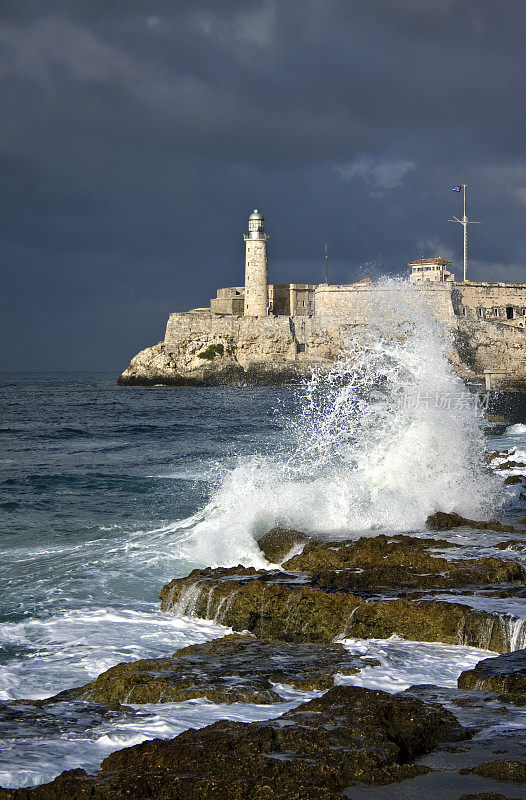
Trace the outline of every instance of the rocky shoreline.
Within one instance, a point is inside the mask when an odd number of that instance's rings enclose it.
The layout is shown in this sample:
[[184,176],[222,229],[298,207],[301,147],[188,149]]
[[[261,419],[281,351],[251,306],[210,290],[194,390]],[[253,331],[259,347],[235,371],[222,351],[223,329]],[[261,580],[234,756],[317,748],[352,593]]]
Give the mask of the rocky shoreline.
[[[81,727],[83,717],[135,714],[129,704],[173,703],[198,698],[221,704],[249,703],[270,705],[282,702],[282,686],[309,693],[312,698],[270,721],[247,723],[220,721],[196,731],[189,730],[172,739],[148,741],[110,754],[94,776],[81,769],[67,770],[50,783],[28,789],[0,789],[0,800],[76,800],[82,798],[198,800],[214,796],[220,800],[326,800],[364,797],[365,786],[393,787],[394,794],[378,794],[378,798],[401,797],[396,787],[415,780],[434,787],[437,771],[449,793],[432,792],[438,798],[515,798],[525,775],[518,732],[495,735],[495,718],[519,715],[526,704],[526,621],[491,609],[495,598],[523,598],[526,572],[521,560],[526,544],[526,517],[510,523],[468,520],[453,514],[438,513],[427,519],[428,535],[387,534],[335,541],[315,540],[298,531],[272,529],[258,542],[269,568],[262,570],[244,567],[199,569],[168,583],[160,592],[163,612],[212,620],[238,632],[179,650],[169,657],[127,662],[112,667],[90,683],[44,700],[1,704],[0,715],[24,714],[28,724],[47,725],[57,708],[69,707]],[[347,639],[387,639],[393,636],[410,640],[472,646],[503,654],[487,658],[459,676],[457,690],[419,685],[395,694],[351,684],[364,670],[371,674],[381,666],[379,660],[352,652],[343,642]],[[494,537],[491,556],[470,557],[454,538],[463,529]]]
[[209,344],[186,365],[176,361],[173,355],[166,348],[163,341],[158,344],[140,351],[132,360],[130,364],[117,379],[117,384],[123,386],[153,386],[157,385],[172,386],[279,386],[298,383],[311,375],[311,367],[315,366],[328,372],[333,365],[333,361],[321,361],[315,365],[302,361],[269,359],[244,363],[239,362],[228,349],[212,350]]

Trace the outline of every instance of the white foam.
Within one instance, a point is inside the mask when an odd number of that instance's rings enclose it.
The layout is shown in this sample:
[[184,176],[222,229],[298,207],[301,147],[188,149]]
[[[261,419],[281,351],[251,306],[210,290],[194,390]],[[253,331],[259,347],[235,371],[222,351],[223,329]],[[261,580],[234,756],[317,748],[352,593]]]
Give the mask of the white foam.
[[[199,565],[263,564],[253,539],[277,525],[330,534],[345,530],[347,535],[377,528],[404,530],[423,528],[427,516],[437,510],[454,511],[468,517],[482,518],[493,510],[501,483],[484,468],[485,440],[481,430],[482,416],[446,358],[451,343],[443,326],[437,322],[418,292],[406,282],[384,281],[384,308],[375,310],[379,323],[352,341],[329,375],[316,375],[299,391],[299,412],[283,420],[283,440],[274,453],[240,459],[237,466],[226,471],[215,494],[200,514],[172,526],[170,533],[179,537],[182,557]],[[393,325],[397,326],[398,336],[393,336]]]
[[506,436],[526,436],[526,424],[519,423],[507,427],[505,432]]
[[103,671],[118,662],[165,656],[184,646],[203,642],[230,633],[231,629],[200,619],[184,620],[160,613],[154,604],[143,604],[142,609],[128,610],[85,609],[60,613],[44,619],[32,619],[26,622],[3,624],[0,628],[0,645],[13,646],[23,651],[23,657],[14,659],[4,664],[0,673],[0,700],[21,698],[32,699],[48,697],[64,689],[80,685],[90,681]]
[[13,742],[7,743],[0,755],[0,785],[12,788],[37,785],[55,778],[61,771],[80,767],[89,772],[95,772],[103,759],[113,751],[140,743],[151,738],[173,738],[183,731],[191,728],[198,729],[219,720],[250,722],[269,719],[284,713],[315,694],[288,690],[287,702],[268,705],[234,704],[214,704],[204,700],[193,700],[182,703],[171,704],[132,706],[140,711],[140,715],[103,723],[82,734],[64,734],[60,736],[18,738]]
[[432,684],[442,687],[456,688],[458,677],[462,671],[473,668],[480,660],[497,655],[489,651],[471,647],[447,645],[440,643],[411,642],[394,635],[388,639],[373,639],[367,640],[345,639],[341,642],[351,653],[375,658],[382,662],[380,666],[365,668],[355,675],[338,677],[337,682],[346,685],[362,686],[366,688],[395,692],[403,691],[413,684]]

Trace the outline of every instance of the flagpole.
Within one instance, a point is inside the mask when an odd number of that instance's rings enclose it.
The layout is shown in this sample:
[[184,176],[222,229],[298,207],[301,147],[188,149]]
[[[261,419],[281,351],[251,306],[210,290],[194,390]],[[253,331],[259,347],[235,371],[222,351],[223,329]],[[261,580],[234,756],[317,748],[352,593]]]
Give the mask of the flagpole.
[[464,238],[464,278],[463,276],[464,283],[466,282],[467,268],[467,228],[466,205],[466,191],[467,185],[463,184],[463,201],[464,211],[463,216]]
[[[468,247],[467,232],[468,224],[480,224],[480,222],[475,222],[468,219],[466,212],[466,205],[467,185],[462,183],[463,195],[463,217],[461,220],[456,217],[448,221],[454,221],[462,225],[464,234],[463,239],[464,248],[463,249],[463,281],[466,282],[467,278],[467,253]],[[460,191],[460,187],[454,187],[454,191]]]

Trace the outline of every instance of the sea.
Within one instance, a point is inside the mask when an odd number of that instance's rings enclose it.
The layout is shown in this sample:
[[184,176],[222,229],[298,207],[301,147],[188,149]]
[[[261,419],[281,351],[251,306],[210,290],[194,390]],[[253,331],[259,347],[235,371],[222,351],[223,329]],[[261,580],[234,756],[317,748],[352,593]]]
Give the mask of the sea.
[[[15,701],[41,699],[89,681],[117,662],[168,655],[181,647],[224,635],[230,630],[212,621],[160,613],[158,596],[163,584],[200,566],[267,565],[256,540],[275,525],[298,529],[319,537],[352,538],[387,531],[412,531],[426,537],[425,518],[436,510],[454,511],[471,518],[517,519],[526,509],[520,487],[504,485],[504,478],[515,470],[487,470],[485,452],[511,450],[514,461],[526,461],[526,423],[488,431],[480,404],[454,373],[445,358],[447,343],[425,310],[405,311],[406,334],[394,341],[373,330],[367,339],[352,343],[329,375],[314,374],[299,387],[117,387],[114,373],[3,374],[1,383],[0,522],[0,716],[3,744],[0,754],[0,786],[13,787],[38,785],[75,766],[94,772],[109,752],[154,737],[171,737],[188,728],[198,728],[221,718],[247,721],[275,717],[315,694],[280,686],[282,703],[269,705],[217,705],[202,699],[173,704],[135,707],[136,715],[95,718],[85,725],[65,704],[54,706],[42,723],[7,712],[26,708]],[[394,692],[422,682],[453,688],[460,672],[492,654],[475,648],[391,639],[344,642],[351,650],[376,657],[381,664],[344,679],[348,682]],[[492,547],[503,535],[466,530],[449,534],[465,556],[504,554]],[[526,610],[517,600],[493,599],[497,611],[526,620]],[[406,289],[397,288],[393,303],[399,311],[401,297],[407,305]]]

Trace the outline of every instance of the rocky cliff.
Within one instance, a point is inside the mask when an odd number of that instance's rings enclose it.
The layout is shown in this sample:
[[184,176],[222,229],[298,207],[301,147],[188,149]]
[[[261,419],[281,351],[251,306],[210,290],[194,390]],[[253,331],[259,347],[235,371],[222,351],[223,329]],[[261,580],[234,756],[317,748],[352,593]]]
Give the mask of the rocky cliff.
[[[242,317],[213,314],[204,310],[170,315],[164,340],[136,355],[117,381],[122,385],[247,385],[265,385],[295,382],[310,374],[313,367],[327,372],[350,340],[360,343],[367,335],[368,325],[325,317]],[[516,391],[526,392],[525,329],[484,320],[463,319],[455,316],[448,321],[447,330],[451,336],[450,360],[454,368],[464,380],[483,383],[485,370],[490,369],[502,370],[501,382],[503,387]]]

